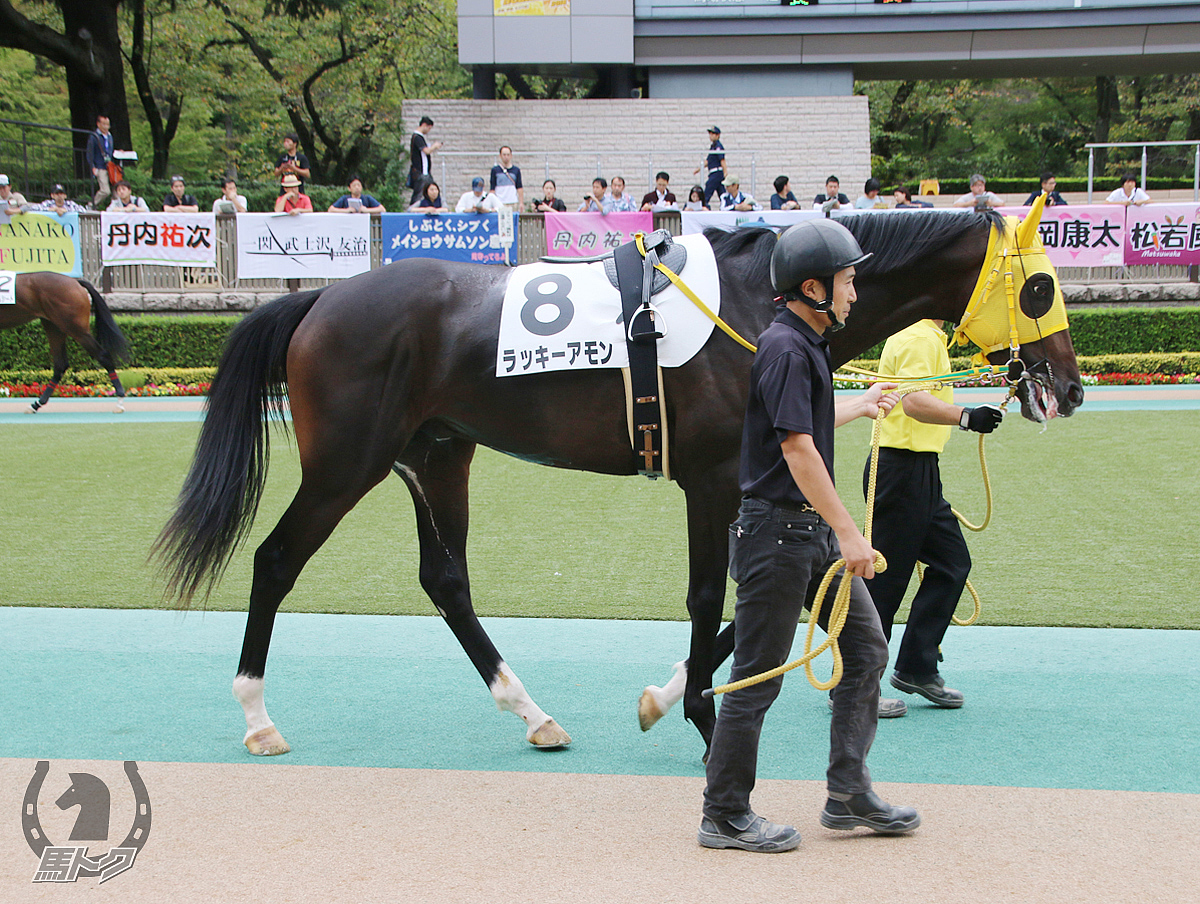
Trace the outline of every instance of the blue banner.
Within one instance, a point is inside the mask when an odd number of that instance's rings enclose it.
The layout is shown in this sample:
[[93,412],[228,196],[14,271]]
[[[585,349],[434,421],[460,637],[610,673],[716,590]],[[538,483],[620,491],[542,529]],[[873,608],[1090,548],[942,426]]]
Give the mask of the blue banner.
[[[453,213],[386,213],[381,216],[382,242],[382,263],[386,265],[402,259],[419,257],[453,261],[493,264],[513,264],[515,260],[515,239],[507,248],[500,243],[499,214]],[[517,214],[504,214],[512,219],[512,231],[508,234],[515,238]]]

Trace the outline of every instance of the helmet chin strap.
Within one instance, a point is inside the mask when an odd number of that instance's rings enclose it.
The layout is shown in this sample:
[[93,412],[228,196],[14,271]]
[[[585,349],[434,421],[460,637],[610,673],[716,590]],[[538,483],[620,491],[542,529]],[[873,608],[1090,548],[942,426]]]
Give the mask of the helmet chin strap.
[[847,325],[844,322],[839,320],[833,310],[833,277],[826,277],[821,281],[825,289],[826,296],[824,301],[813,304],[814,309],[822,313],[826,314],[830,321],[830,325],[826,330],[831,333],[839,331]]

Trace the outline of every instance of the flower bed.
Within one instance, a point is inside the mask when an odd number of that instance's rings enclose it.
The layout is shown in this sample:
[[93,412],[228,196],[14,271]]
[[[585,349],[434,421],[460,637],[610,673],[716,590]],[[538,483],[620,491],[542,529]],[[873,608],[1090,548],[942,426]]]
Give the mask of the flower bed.
[[[174,396],[207,396],[211,384],[207,382],[183,384],[168,382],[161,384],[148,384],[144,386],[127,389],[127,397]],[[73,385],[61,384],[55,389],[54,397],[65,398],[114,397],[116,392],[110,384]],[[0,397],[21,398],[29,397],[36,398],[41,394],[45,384],[24,384],[0,383]]]

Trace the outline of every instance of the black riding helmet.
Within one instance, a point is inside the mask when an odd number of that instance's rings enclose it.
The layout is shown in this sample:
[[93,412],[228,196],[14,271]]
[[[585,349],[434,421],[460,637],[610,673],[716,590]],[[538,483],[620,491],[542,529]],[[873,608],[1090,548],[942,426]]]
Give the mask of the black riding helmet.
[[[864,252],[851,232],[832,218],[809,219],[789,228],[780,235],[771,259],[771,277],[773,286],[783,301],[799,300],[828,316],[834,331],[844,326],[832,313],[833,277],[838,272],[867,260],[873,254]],[[807,279],[820,279],[825,287],[825,301],[818,302],[799,291]]]

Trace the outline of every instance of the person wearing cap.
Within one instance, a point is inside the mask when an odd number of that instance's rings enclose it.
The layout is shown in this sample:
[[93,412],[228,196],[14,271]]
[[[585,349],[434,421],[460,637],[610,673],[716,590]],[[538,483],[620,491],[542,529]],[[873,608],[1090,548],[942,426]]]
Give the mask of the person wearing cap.
[[455,211],[459,213],[479,213],[498,212],[502,204],[493,192],[485,192],[486,181],[481,177],[477,176],[472,179],[472,189],[462,194],[456,205]]
[[124,180],[120,180],[114,187],[115,194],[106,209],[107,212],[138,212],[149,213],[149,208],[144,198],[134,195],[130,184]]
[[[866,759],[876,731],[880,679],[888,661],[888,649],[877,612],[862,580],[874,574],[874,552],[841,501],[834,484],[834,428],[859,417],[872,417],[895,406],[894,383],[877,383],[861,395],[835,403],[827,332],[841,328],[855,300],[855,268],[869,257],[844,225],[821,217],[792,226],[780,235],[771,259],[771,278],[782,304],[775,319],[759,337],[752,367],[738,478],[743,496],[737,519],[730,528],[730,575],[737,585],[731,682],[780,666],[789,654],[803,607],[810,607],[827,569],[840,558],[852,583],[848,614],[840,635],[844,672],[834,691],[826,803],[819,820],[826,828],[847,830],[862,826],[890,835],[910,831],[921,823],[917,810],[885,804],[873,791]],[[781,676],[723,695],[709,751],[699,841],[702,846],[772,853],[795,849],[801,838],[794,826],[771,823],[750,808],[762,721],[784,683]],[[822,627],[827,629],[835,583],[822,606]]]
[[740,177],[735,174],[728,174],[725,179],[727,189],[721,196],[721,203],[720,210],[725,211],[749,211],[761,209],[753,197],[740,191]]
[[51,197],[42,202],[40,209],[44,211],[54,213],[60,216],[70,212],[79,212],[86,211],[85,207],[67,198],[66,188],[61,184],[54,184],[50,193]]
[[714,194],[719,198],[725,190],[724,179],[727,169],[723,145],[720,141],[721,129],[715,125],[708,129],[708,135],[710,142],[709,152],[700,165],[694,171],[694,175],[699,175],[703,169],[707,175],[704,192],[704,201],[706,206],[710,204]]
[[[866,582],[886,636],[890,640],[893,623],[918,560],[927,566],[912,602],[890,684],[899,690],[927,698],[937,708],[954,709],[963,706],[964,694],[946,686],[938,668],[940,646],[962,594],[972,562],[959,524],[943,492],[938,459],[954,426],[982,434],[991,433],[1003,419],[1003,410],[991,404],[965,408],[954,404],[952,388],[909,392],[880,425],[872,538],[889,567]],[[924,319],[894,334],[884,344],[878,372],[900,381],[950,372],[947,341],[940,319]],[[870,455],[864,471],[864,495],[868,490]]]
[[11,216],[19,213],[29,206],[25,196],[19,192],[12,190],[8,176],[0,173],[0,212]]
[[281,189],[283,193],[277,197],[274,208],[276,213],[286,213],[294,216],[306,212],[312,212],[314,208],[310,197],[301,190],[302,183],[299,177],[293,173],[289,173],[281,179]]
[[195,213],[199,212],[198,200],[194,196],[185,193],[185,184],[182,175],[173,175],[171,179],[171,191],[165,195],[163,203],[163,211],[173,213]]
[[977,173],[970,177],[970,190],[955,200],[952,206],[960,208],[974,208],[978,209],[995,208],[1003,206],[1004,202],[1003,198],[992,192],[986,190],[986,182],[983,175]]
[[344,194],[328,208],[328,212],[343,213],[374,213],[381,214],[386,212],[386,208],[374,197],[364,193],[362,180],[356,175],[350,178],[348,182],[349,194]]

